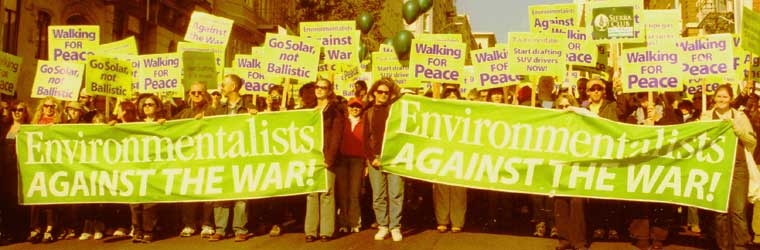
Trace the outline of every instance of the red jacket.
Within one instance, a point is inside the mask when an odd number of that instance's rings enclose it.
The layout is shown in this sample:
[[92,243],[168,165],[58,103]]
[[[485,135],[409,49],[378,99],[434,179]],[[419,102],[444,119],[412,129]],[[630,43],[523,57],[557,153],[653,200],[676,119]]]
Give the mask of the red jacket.
[[345,123],[340,150],[341,155],[351,157],[355,157],[364,158],[363,127],[362,119],[360,119],[356,126],[352,129],[351,123],[349,119],[345,117]]

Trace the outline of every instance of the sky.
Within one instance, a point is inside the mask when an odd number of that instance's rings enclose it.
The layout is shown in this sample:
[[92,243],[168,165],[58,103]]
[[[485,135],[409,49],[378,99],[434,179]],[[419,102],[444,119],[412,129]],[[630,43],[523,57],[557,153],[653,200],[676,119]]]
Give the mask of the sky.
[[530,31],[530,27],[528,13],[528,5],[552,4],[565,3],[572,3],[572,0],[456,0],[456,9],[459,14],[466,14],[470,17],[470,22],[473,32],[494,32],[498,43],[506,43],[508,32],[525,32]]

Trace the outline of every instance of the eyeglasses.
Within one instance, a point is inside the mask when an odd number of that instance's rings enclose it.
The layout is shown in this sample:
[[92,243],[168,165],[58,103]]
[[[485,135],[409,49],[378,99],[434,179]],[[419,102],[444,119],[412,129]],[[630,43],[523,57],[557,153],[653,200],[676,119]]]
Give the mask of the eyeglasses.
[[195,96],[200,96],[202,92],[203,91],[190,91],[189,94]]
[[595,86],[591,88],[587,91],[591,92],[602,91],[603,89],[604,88],[597,86]]
[[348,107],[353,108],[361,109],[363,107],[359,105],[352,105]]
[[377,90],[375,92],[376,94],[387,95],[389,94],[389,91]]
[[26,110],[23,108],[12,108],[10,109],[9,110],[9,111],[14,112],[23,112]]
[[316,89],[327,90],[330,88],[327,86],[321,86],[317,85],[316,88]]
[[143,106],[146,107],[154,107],[157,105],[154,103],[144,103]]
[[48,108],[52,109],[56,107],[56,105],[50,105],[47,104],[43,105],[43,108]]

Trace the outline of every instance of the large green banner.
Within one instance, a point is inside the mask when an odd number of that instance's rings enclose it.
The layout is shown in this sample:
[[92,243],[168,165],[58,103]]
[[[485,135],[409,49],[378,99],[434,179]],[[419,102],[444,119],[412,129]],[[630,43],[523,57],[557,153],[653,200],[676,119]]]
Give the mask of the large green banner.
[[671,126],[650,127],[620,123],[564,111],[485,103],[431,99],[414,96],[405,96],[393,104],[387,125],[382,155],[383,171],[426,181],[470,188],[543,195],[660,202],[693,206],[716,211],[726,212],[737,140],[728,122],[702,122]]
[[230,116],[208,117],[198,120],[169,121],[162,125],[154,123],[136,123],[112,125],[34,125],[22,126],[17,138],[17,148],[21,177],[21,204],[175,202],[236,200],[300,194],[326,191],[326,177],[323,153],[322,113],[314,110]]

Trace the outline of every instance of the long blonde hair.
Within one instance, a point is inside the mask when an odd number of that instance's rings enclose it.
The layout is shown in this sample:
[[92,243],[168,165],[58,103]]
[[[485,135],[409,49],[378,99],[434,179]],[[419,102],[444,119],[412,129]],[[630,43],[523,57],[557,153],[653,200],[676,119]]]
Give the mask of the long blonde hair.
[[43,115],[43,108],[46,102],[51,101],[55,104],[54,111],[54,123],[56,124],[61,122],[61,114],[62,116],[60,101],[58,101],[55,97],[49,96],[43,99],[37,106],[35,110],[35,112],[31,122],[33,124],[38,124]]

